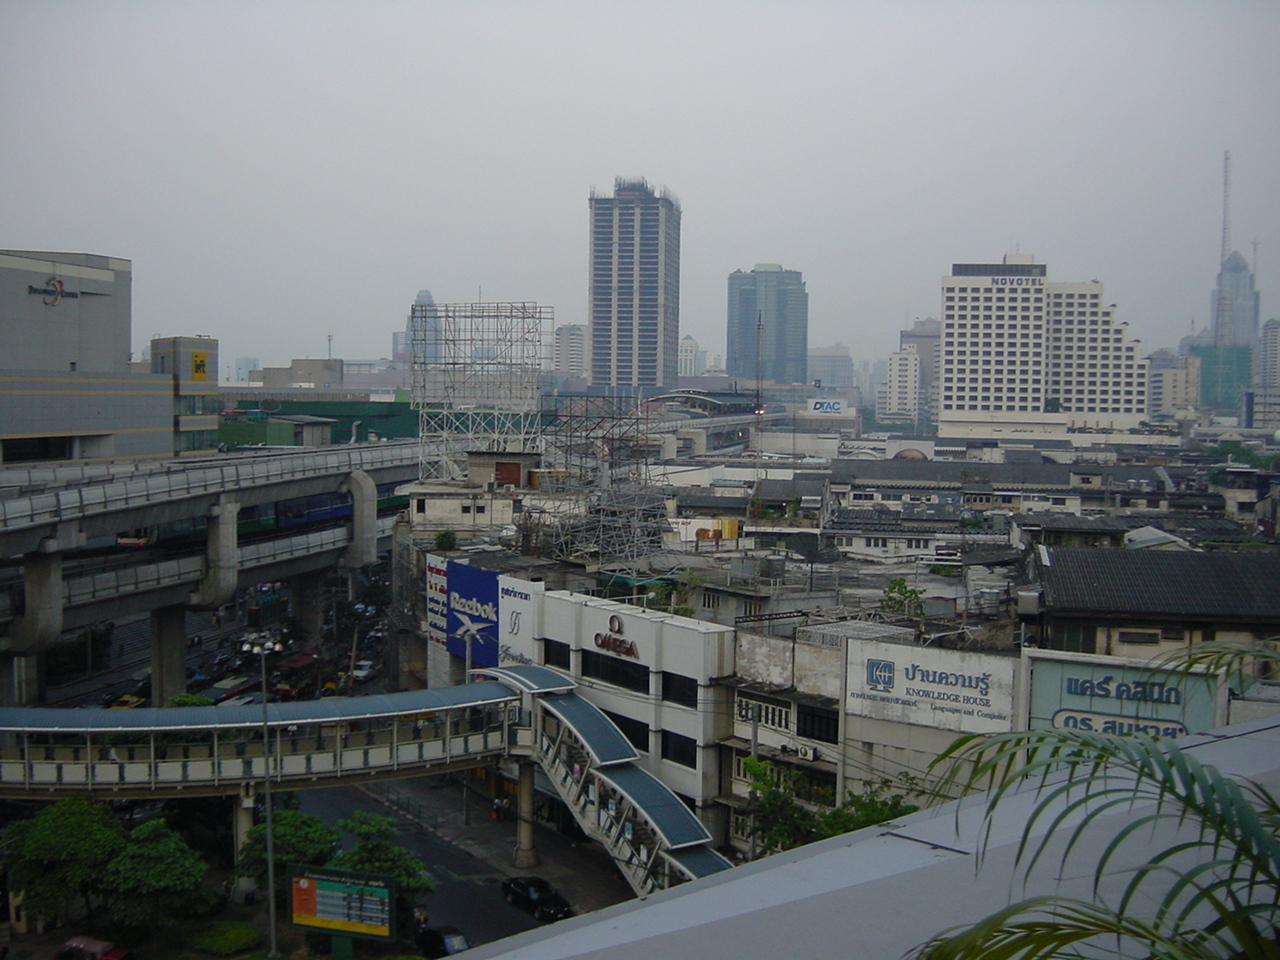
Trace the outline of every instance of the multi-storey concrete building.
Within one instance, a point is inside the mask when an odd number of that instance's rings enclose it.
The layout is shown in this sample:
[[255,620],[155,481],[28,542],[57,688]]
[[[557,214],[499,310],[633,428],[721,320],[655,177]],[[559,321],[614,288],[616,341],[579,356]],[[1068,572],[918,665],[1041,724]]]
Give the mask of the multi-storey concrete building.
[[590,343],[589,330],[585,325],[577,324],[561,325],[555,329],[552,339],[552,368],[555,373],[569,377],[590,378]]
[[922,413],[922,361],[915,344],[908,344],[902,349],[889,355],[888,373],[885,381],[878,386],[876,396],[876,420],[897,420],[918,421]]
[[206,338],[178,338],[153,341],[151,373],[134,371],[130,363],[132,263],[128,260],[88,254],[0,250],[0,462],[108,459],[118,457],[162,457],[216,446],[217,341]]
[[680,340],[679,347],[679,363],[678,368],[679,376],[684,377],[702,376],[707,371],[707,352],[701,349],[697,340],[691,336],[687,335]]
[[666,191],[655,193],[645,180],[616,179],[614,197],[591,196],[589,201],[591,222],[589,300],[591,355],[591,381],[596,386],[674,387],[678,373],[681,209],[676,199]]
[[807,381],[807,356],[808,296],[800,271],[786,270],[776,264],[757,264],[750,272],[736,271],[728,277],[727,370],[730,376],[746,379],[760,379],[781,383],[801,383]]
[[917,319],[911,328],[900,332],[900,349],[904,350],[909,346],[914,346],[920,358],[920,413],[936,419],[938,397],[937,390],[939,378],[941,349],[941,322],[933,318]]
[[1016,433],[1056,433],[1071,430],[1106,430],[1135,428],[1146,415],[1146,361],[1137,357],[1137,342],[1125,339],[1126,325],[1114,323],[1112,305],[1103,304],[1103,285],[1095,281],[1073,283],[1049,282],[1045,264],[1037,264],[1030,255],[1007,255],[1001,264],[956,264],[942,283],[943,316],[939,427],[941,436],[971,436]]
[[1176,366],[1150,370],[1148,376],[1148,409],[1152,414],[1170,415],[1183,410],[1195,410],[1200,402],[1201,360],[1195,356],[1188,356],[1180,358]]
[[1280,320],[1272,318],[1262,326],[1257,353],[1255,359],[1255,384],[1262,388],[1280,388]]

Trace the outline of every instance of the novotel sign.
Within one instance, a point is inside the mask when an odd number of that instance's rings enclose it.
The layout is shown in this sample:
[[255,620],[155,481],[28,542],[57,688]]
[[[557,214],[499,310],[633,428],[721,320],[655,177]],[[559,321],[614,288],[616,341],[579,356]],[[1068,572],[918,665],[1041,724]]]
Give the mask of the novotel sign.
[[615,614],[609,617],[608,632],[597,632],[594,636],[594,643],[596,647],[619,655],[640,659],[635,643],[625,638],[623,624],[620,616]]
[[994,286],[1045,286],[1045,279],[1041,277],[1020,277],[999,276],[990,278],[990,284]]

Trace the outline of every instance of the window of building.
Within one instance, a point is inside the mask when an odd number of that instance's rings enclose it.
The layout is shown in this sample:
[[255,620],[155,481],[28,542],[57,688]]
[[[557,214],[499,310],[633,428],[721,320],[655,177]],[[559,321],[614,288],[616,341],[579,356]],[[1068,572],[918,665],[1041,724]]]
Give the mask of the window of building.
[[796,736],[835,744],[839,742],[838,733],[838,710],[802,705],[797,705],[796,716]]
[[639,751],[646,753],[650,752],[650,729],[646,723],[606,710],[600,711],[606,715],[623,734],[631,745]]
[[887,538],[879,537],[868,537],[864,539],[864,545],[869,548],[887,548]]
[[708,610],[720,610],[721,599],[720,595],[715,593],[703,591],[703,607]]
[[663,671],[662,676],[662,700],[688,707],[697,708],[698,704],[698,682],[693,678],[671,672]]
[[646,665],[583,649],[582,654],[582,675],[597,680],[637,692],[648,694],[650,690],[650,672]]
[[747,695],[740,692],[736,702],[736,711],[737,719],[747,722],[757,721],[760,725],[773,729],[786,732],[791,731],[791,704],[786,701],[754,695]]
[[571,670],[571,648],[569,644],[546,638],[543,642],[543,659],[545,665],[556,667],[566,670]]
[[669,730],[663,730],[661,736],[661,758],[692,768],[697,770],[697,742],[693,738],[682,735]]

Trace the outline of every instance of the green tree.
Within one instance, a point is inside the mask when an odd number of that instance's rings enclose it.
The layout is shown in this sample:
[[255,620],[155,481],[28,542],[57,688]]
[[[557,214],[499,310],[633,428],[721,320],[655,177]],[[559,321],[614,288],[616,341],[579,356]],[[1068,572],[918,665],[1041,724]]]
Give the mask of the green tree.
[[450,529],[447,529],[437,532],[434,538],[434,547],[437,551],[444,552],[452,551],[457,549],[458,540],[456,532]]
[[[326,824],[316,816],[289,809],[273,809],[273,850],[276,866],[277,898],[282,898],[288,887],[287,865],[292,864],[311,866],[322,866],[328,864],[338,850],[342,834]],[[256,824],[247,832],[235,870],[236,875],[251,877],[261,889],[266,885],[267,868],[265,824]]]
[[105,868],[124,846],[123,830],[104,807],[83,796],[73,796],[59,801],[43,809],[31,819],[17,822],[9,828],[6,841],[10,852],[5,867],[9,891],[22,891],[24,907],[30,913],[50,918],[59,917],[76,897],[82,897],[92,918],[95,897],[100,893]]
[[143,823],[129,832],[124,848],[108,863],[101,884],[111,910],[113,920],[138,929],[153,929],[169,925],[190,912],[200,898],[205,865],[193,850],[161,820],[155,819]]
[[[773,853],[863,828],[914,812],[918,807],[908,801],[908,794],[918,791],[913,781],[905,779],[898,785],[887,777],[870,784],[860,793],[848,792],[843,802],[830,809],[812,809],[798,802],[792,788],[793,783],[786,770],[766,761],[749,757],[744,759],[744,767],[752,782],[752,799],[747,809],[753,820],[749,831],[760,843],[764,853]],[[901,792],[892,792],[896,786]]]
[[[1076,730],[1035,730],[994,736],[962,737],[935,762],[945,771],[943,787],[989,788],[985,814],[989,831],[1013,794],[1030,783],[1036,801],[1017,848],[1020,867],[1027,872],[1049,855],[1065,874],[1080,872],[1093,877],[1094,899],[1042,896],[1020,900],[967,928],[943,932],[916,950],[914,957],[954,960],[1120,956],[1192,960],[1280,957],[1280,801],[1262,785],[1232,780],[1172,742],[1141,736],[1121,737]],[[1268,645],[1202,644],[1179,655],[1186,670],[1198,665],[1236,671],[1248,660],[1255,665],[1280,662],[1280,655]],[[1138,814],[1120,819],[1095,860],[1081,864],[1086,832],[1107,829],[1106,816],[1130,810]],[[1121,895],[1109,902],[1101,893],[1103,877],[1127,876]],[[1046,824],[1061,828],[1066,850],[1058,849],[1052,828],[1038,841],[1032,834]],[[1152,844],[1159,825],[1177,826],[1173,840]],[[1121,869],[1119,862],[1136,857],[1138,866]]]
[[170,708],[187,707],[203,707],[216,705],[214,700],[202,694],[192,693],[183,693],[171,696],[165,706]]
[[371,873],[390,877],[395,881],[397,889],[397,921],[401,929],[411,929],[413,907],[419,895],[434,890],[425,863],[418,856],[396,843],[396,822],[394,818],[356,811],[351,818],[339,822],[339,828],[355,837],[355,844],[334,857],[330,864],[334,868]]
[[909,617],[919,617],[923,612],[923,590],[910,587],[905,578],[898,577],[891,580],[883,592],[880,604],[881,609],[887,612],[896,613]]

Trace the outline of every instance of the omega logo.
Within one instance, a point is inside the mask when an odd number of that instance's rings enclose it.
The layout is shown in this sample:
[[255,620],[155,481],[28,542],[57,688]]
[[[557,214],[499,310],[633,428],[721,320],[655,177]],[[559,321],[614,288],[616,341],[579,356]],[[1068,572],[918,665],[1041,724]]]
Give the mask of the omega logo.
[[633,641],[625,639],[624,634],[623,622],[620,616],[615,614],[609,617],[608,633],[595,633],[594,642],[596,647],[620,655],[638,659],[638,652]]

